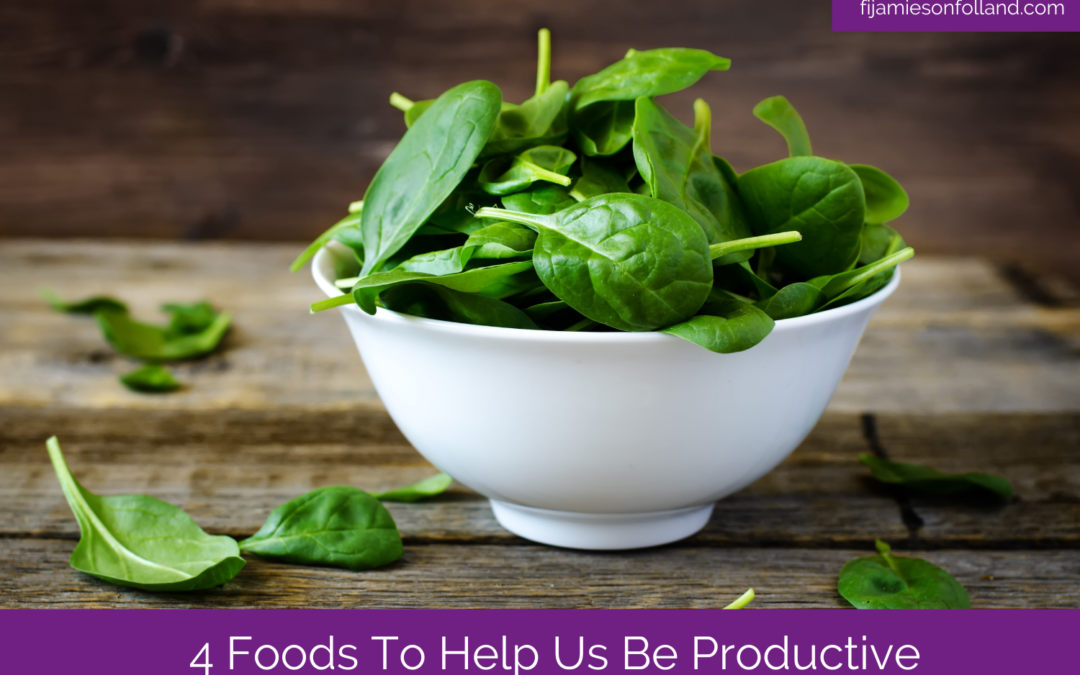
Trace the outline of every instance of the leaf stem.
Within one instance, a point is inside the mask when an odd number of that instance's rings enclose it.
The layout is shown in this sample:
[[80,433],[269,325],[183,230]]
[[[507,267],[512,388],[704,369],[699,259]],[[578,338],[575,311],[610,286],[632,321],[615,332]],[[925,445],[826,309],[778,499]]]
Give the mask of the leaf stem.
[[751,588],[733,602],[722,609],[741,609],[745,607],[754,600],[755,596],[754,590]]
[[767,247],[797,242],[802,239],[802,235],[796,231],[784,232],[723,242],[710,246],[710,255],[713,260],[730,253]]
[[538,61],[537,78],[535,95],[538,96],[546,92],[550,85],[550,74],[551,38],[550,31],[546,28],[541,28],[538,34]]
[[522,224],[531,228],[536,229],[544,223],[544,219],[526,213],[491,207],[484,207],[477,210],[474,215],[476,218],[485,219],[494,219]]
[[837,297],[840,293],[859,284],[868,279],[913,257],[914,251],[911,247],[907,247],[875,262],[847,273],[841,274],[835,277],[821,289],[823,294],[830,299]]
[[310,310],[312,314],[336,307],[351,304],[354,300],[353,296],[348,293],[311,304]]
[[415,104],[415,102],[402,95],[397,92],[393,92],[390,96],[389,102],[394,107],[404,112],[409,111]]

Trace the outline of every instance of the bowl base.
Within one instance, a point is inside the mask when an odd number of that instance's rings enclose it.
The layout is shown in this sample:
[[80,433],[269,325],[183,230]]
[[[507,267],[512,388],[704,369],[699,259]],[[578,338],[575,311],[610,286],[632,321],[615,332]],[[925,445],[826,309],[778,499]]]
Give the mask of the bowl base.
[[591,550],[617,550],[650,547],[670,543],[695,534],[705,526],[713,512],[714,504],[657,512],[626,514],[591,514],[540,509],[512,504],[490,499],[495,517],[502,526],[513,533],[539,543],[568,548]]

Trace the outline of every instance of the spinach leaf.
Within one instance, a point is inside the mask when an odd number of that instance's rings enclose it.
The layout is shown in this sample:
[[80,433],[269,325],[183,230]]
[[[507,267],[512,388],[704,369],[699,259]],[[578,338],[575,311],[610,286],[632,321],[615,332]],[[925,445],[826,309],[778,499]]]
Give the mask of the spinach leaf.
[[830,299],[835,298],[845,291],[874,277],[882,272],[893,268],[900,263],[909,259],[914,255],[913,249],[907,247],[875,262],[849,271],[834,275],[820,277],[810,280],[810,284],[820,288],[824,297]]
[[205,355],[216,349],[231,323],[231,314],[227,312],[217,314],[209,326],[197,333],[175,333],[170,329],[134,321],[126,312],[99,309],[94,316],[106,339],[114,349],[120,353],[138,359],[151,362],[185,360]]
[[199,301],[194,303],[168,303],[161,306],[161,311],[171,316],[170,324],[165,333],[170,337],[176,337],[201,333],[210,327],[219,314],[207,301]]
[[74,314],[84,314],[91,315],[100,310],[126,312],[128,309],[125,303],[112,297],[104,296],[95,296],[74,302],[67,302],[53,290],[43,287],[38,290],[40,295],[55,311]]
[[777,260],[808,278],[845,271],[858,252],[865,213],[865,201],[859,177],[848,167],[842,163],[815,157],[794,157],[753,169],[739,176],[738,189],[746,206],[754,234],[761,235],[794,230],[802,233],[803,241],[777,249]]
[[876,480],[890,484],[900,485],[914,492],[935,496],[965,496],[988,497],[1008,502],[1013,497],[1013,488],[1008,479],[997,475],[973,472],[956,474],[950,474],[920,465],[890,461],[868,454],[860,454],[858,460],[869,469]]
[[547,183],[538,183],[529,190],[503,196],[501,201],[504,207],[510,210],[539,215],[550,215],[576,204],[578,200],[570,196],[565,186]]
[[865,265],[881,259],[907,246],[903,239],[896,230],[885,224],[866,224],[862,230],[859,263]]
[[809,283],[800,282],[786,285],[769,297],[763,299],[754,305],[760,309],[773,319],[778,320],[793,318],[807,315],[812,313],[826,301],[821,289]]
[[[347,216],[329,228],[307,247],[290,265],[290,271],[295,273],[301,269],[313,258],[316,253],[332,239],[346,229],[355,229],[359,236],[359,226],[361,218],[362,202],[358,202],[359,206]],[[360,245],[362,241],[358,238],[356,244]],[[342,243],[350,244],[346,240]]]
[[758,344],[767,337],[775,325],[774,321],[764,312],[751,304],[739,301],[722,291],[714,290],[698,314],[687,321],[662,329],[661,332],[677,336],[716,353],[726,354],[744,351]]
[[731,610],[740,609],[744,608],[752,602],[755,598],[754,590],[751,588],[733,602],[723,608]]
[[180,384],[173,376],[169,370],[158,364],[149,364],[119,377],[120,382],[133,391],[148,393],[170,392],[180,388]]
[[657,199],[626,193],[613,193],[592,198],[552,215],[544,216],[487,208],[477,211],[478,217],[497,218],[537,228],[538,236],[533,256],[536,271],[544,285],[560,299],[587,318],[617,329],[631,331],[649,331],[686,320],[700,309],[712,285],[712,271],[707,242],[701,228],[683,211]]
[[[752,233],[740,199],[714,162],[710,149],[711,113],[702,100],[695,103],[696,129],[688,128],[649,98],[643,97],[636,101],[637,112],[633,128],[634,143],[633,148],[637,168],[653,196],[686,211],[701,227],[711,244],[752,237]],[[726,263],[740,262],[749,258],[750,254],[741,252],[727,258]]]
[[143,495],[100,497],[83,488],[70,472],[55,435],[47,441],[48,453],[65,496],[79,524],[81,536],[69,563],[75,569],[118,585],[153,591],[188,591],[209,589],[223,584],[235,577],[245,563],[234,540],[230,537],[208,535],[182,510],[158,499]]
[[574,152],[555,146],[539,146],[525,151],[515,156],[492,159],[485,165],[479,176],[479,185],[486,192],[493,195],[506,195],[526,189],[534,183],[540,181],[546,181],[569,187],[572,181],[567,175],[576,158]]
[[390,287],[380,295],[381,303],[389,310],[422,318],[484,326],[521,329],[538,329],[536,323],[523,311],[504,301],[476,294],[462,292],[425,282],[411,282]]
[[601,194],[618,193],[630,193],[631,191],[626,179],[619,171],[600,160],[581,157],[582,174],[575,182],[569,194],[575,200],[582,201]]
[[800,115],[784,96],[775,96],[762,101],[754,107],[753,114],[780,133],[787,143],[790,157],[805,156],[812,156],[813,154],[807,129]]
[[485,81],[473,81],[455,87],[444,93],[408,131],[375,175],[364,198],[365,207],[361,212],[361,230],[363,235],[365,259],[361,274],[365,276],[375,271],[412,236],[459,184],[477,157],[494,128],[501,101],[501,93],[495,85]]
[[498,222],[473,232],[463,247],[475,249],[472,257],[479,259],[502,259],[520,257],[531,255],[537,237],[535,232],[529,228],[515,223],[505,222]]
[[884,171],[868,165],[852,164],[850,167],[860,179],[865,196],[866,204],[866,210],[865,219],[867,224],[878,225],[899,218],[907,209],[909,205],[909,197],[901,185]]
[[879,552],[878,556],[859,558],[846,563],[840,573],[838,587],[839,594],[858,609],[970,609],[970,600],[966,589],[946,571],[923,559],[893,556],[888,545],[878,539],[876,546]]
[[355,301],[368,315],[376,312],[376,300],[383,291],[399,284],[420,281],[445,287],[465,293],[474,293],[497,299],[510,296],[536,285],[532,261],[522,261],[475,268],[458,273],[438,276],[420,272],[412,272],[400,268],[367,276],[357,279],[350,295],[343,295],[312,304],[312,311],[317,312]]
[[641,97],[653,97],[678,91],[694,84],[709,70],[727,70],[731,61],[702,50],[673,48],[642,51],[631,50],[624,59],[578,81],[571,92],[571,130],[579,147],[587,156],[615,154],[631,140],[634,111],[633,101]]
[[356,571],[382,566],[400,558],[403,553],[401,538],[392,516],[380,502],[366,492],[348,486],[335,486],[317,489],[281,505],[272,512],[260,530],[253,536],[240,542],[240,549],[266,558],[289,563],[338,567]]
[[417,482],[392,490],[380,493],[371,493],[375,498],[381,501],[412,503],[429,497],[438,495],[446,491],[453,484],[453,479],[447,474],[443,472]]

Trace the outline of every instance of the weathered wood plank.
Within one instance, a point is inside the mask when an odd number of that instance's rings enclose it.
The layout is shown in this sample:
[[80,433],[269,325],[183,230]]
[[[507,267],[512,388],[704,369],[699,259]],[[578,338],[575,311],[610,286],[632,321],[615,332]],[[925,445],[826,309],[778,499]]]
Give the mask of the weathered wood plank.
[[[471,608],[719,608],[752,586],[756,591],[755,608],[836,608],[845,604],[835,591],[836,575],[847,560],[871,553],[865,549],[825,551],[786,549],[667,548],[614,554],[579,552],[533,546],[407,546],[404,559],[384,568],[358,573],[339,570],[281,565],[252,559],[235,579],[215,591],[185,594],[154,594],[117,587],[70,569],[66,561],[75,543],[65,540],[0,540],[0,607],[242,607]],[[1080,551],[996,552],[935,551],[919,555],[950,571],[969,590],[974,608],[1080,608],[1080,590],[1074,582],[1080,570]]]
[[[296,246],[216,244],[158,245],[0,241],[0,405],[66,407],[76,409],[267,409],[320,407],[339,410],[378,399],[339,316],[308,316],[306,306],[320,295],[307,274],[289,275],[285,270]],[[1080,309],[1041,309],[1025,301],[994,268],[979,260],[918,258],[904,265],[903,283],[872,323],[831,405],[831,410],[851,412],[1059,411],[1080,409]],[[176,367],[186,389],[162,398],[126,392],[114,379],[133,365],[107,348],[92,321],[52,313],[34,293],[40,285],[51,285],[64,294],[112,293],[127,300],[139,316],[151,318],[160,302],[205,297],[235,312],[235,324],[222,353]]]

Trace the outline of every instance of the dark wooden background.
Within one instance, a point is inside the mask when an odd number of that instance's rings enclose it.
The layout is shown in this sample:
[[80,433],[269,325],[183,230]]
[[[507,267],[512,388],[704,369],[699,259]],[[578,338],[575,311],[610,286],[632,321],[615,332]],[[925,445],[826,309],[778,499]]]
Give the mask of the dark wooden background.
[[354,0],[0,0],[0,236],[308,240],[339,217],[348,202],[361,197],[368,180],[404,129],[399,113],[386,103],[392,90],[421,100],[467,79],[490,78],[515,102],[529,96],[534,80],[535,30],[546,25],[554,32],[553,75],[572,81],[621,57],[628,47],[694,46],[734,59],[731,72],[710,74],[698,87],[665,102],[686,119],[693,97],[703,96],[714,108],[714,148],[742,171],[784,153],[781,139],[749,114],[755,101],[782,92],[804,113],[818,154],[879,165],[906,184],[914,203],[900,228],[919,251],[982,255],[1080,276],[1074,261],[1080,250],[1080,36],[1073,34],[831,34],[828,0],[399,0],[378,2]]

